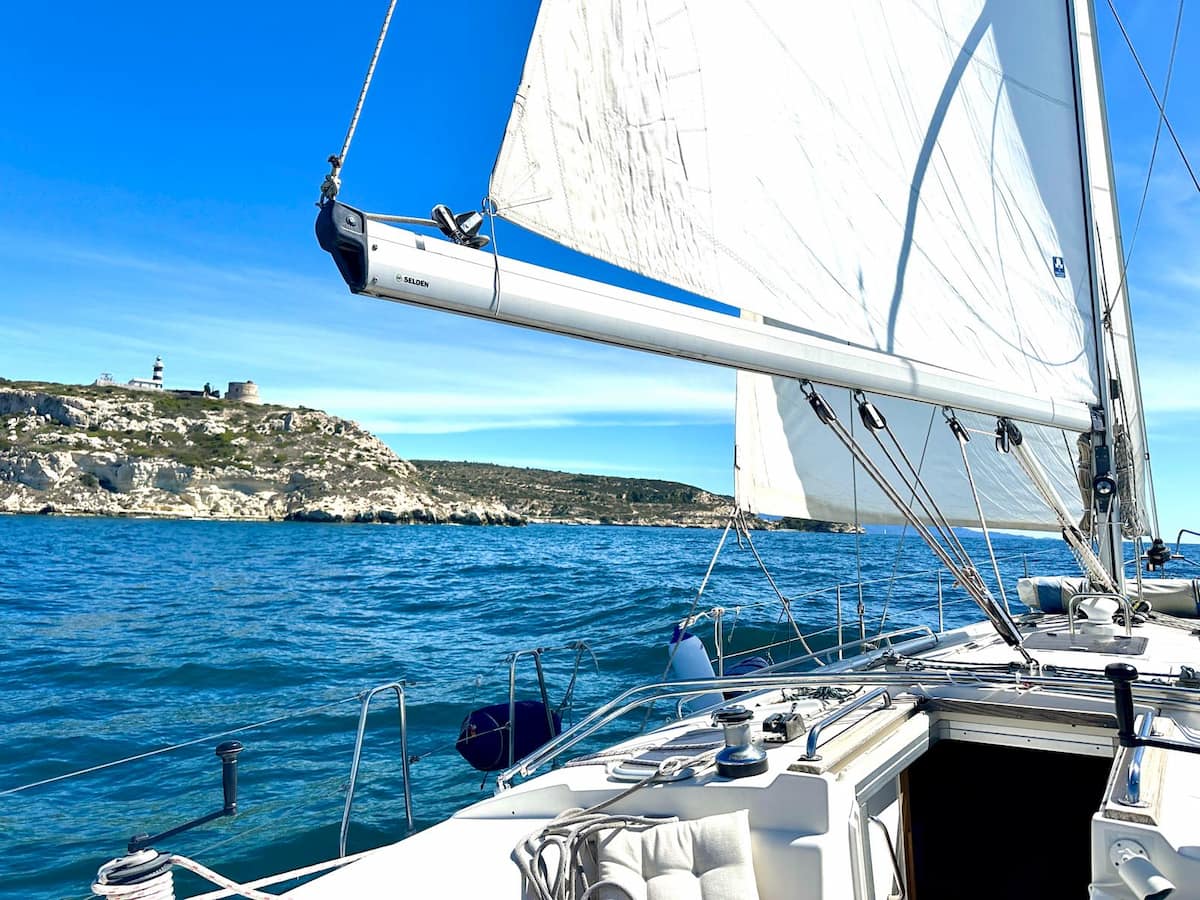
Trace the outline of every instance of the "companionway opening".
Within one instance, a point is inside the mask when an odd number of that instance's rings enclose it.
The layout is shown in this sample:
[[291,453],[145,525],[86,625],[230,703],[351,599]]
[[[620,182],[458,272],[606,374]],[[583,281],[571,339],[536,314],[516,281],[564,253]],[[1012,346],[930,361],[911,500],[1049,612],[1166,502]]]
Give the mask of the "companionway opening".
[[904,840],[909,900],[946,900],[1028,897],[1068,897],[1084,895],[1091,880],[1090,842],[1091,818],[1101,805],[1112,762],[1110,758],[949,740],[941,740],[902,774]]

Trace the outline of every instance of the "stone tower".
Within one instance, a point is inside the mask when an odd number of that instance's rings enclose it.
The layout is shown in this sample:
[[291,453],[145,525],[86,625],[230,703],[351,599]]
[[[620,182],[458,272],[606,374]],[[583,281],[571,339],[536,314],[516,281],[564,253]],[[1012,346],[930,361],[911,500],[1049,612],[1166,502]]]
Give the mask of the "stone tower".
[[226,394],[226,400],[255,404],[261,403],[257,385],[251,379],[244,382],[229,382]]

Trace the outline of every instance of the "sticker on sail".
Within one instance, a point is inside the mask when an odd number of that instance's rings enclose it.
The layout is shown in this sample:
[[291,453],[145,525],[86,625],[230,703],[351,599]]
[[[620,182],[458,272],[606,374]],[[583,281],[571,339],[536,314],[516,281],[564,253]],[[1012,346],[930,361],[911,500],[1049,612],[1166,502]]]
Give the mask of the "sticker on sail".
[[1054,276],[1058,278],[1065,278],[1066,276],[1065,258],[1058,256],[1054,256],[1052,259],[1052,265]]

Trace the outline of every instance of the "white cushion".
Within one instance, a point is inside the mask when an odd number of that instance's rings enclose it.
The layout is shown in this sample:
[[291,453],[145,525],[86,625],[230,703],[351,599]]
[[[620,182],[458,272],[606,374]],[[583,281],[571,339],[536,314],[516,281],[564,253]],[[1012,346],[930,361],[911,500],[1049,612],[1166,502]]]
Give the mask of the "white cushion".
[[599,880],[612,882],[620,887],[603,887],[598,893],[602,900],[759,900],[753,869],[748,811],[741,810],[695,820],[665,824],[641,831],[618,829],[603,834],[598,842]]

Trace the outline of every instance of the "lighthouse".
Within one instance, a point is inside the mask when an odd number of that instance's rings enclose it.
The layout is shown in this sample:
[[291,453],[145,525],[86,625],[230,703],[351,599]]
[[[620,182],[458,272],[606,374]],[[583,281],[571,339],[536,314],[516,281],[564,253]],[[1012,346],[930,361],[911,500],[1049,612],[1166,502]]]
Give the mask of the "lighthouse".
[[129,388],[137,390],[160,391],[164,390],[163,371],[163,364],[161,356],[157,356],[153,364],[152,379],[136,378],[130,379],[125,386]]

